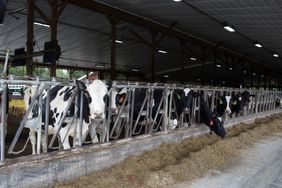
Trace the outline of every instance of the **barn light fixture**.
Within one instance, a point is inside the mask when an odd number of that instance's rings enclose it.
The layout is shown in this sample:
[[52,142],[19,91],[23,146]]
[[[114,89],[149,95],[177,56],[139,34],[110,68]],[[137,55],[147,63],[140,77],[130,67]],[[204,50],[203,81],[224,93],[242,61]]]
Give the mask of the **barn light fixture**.
[[224,22],[223,26],[224,24],[224,29],[230,32],[235,32],[235,31],[234,27],[228,25],[227,22]]
[[176,2],[181,2],[183,0],[172,0]]
[[99,64],[98,64],[94,66],[95,68],[100,69],[105,68],[105,65]]
[[255,74],[257,73],[253,73],[253,76],[257,75]]
[[229,70],[233,70],[232,66],[231,68],[230,66]]
[[259,43],[258,42],[254,42],[254,46],[259,47],[257,48],[262,48],[262,45]]
[[190,60],[195,61],[198,59],[194,57],[190,57]]
[[217,64],[216,67],[221,68],[221,65],[219,64]]
[[139,72],[139,69],[137,69],[133,68],[132,71],[133,72]]
[[164,50],[158,50],[159,54],[160,53],[166,54],[168,52]]
[[246,71],[244,69],[243,73],[246,74]]
[[169,75],[163,75],[164,78],[169,78]]
[[278,58],[280,56],[276,53],[274,53],[273,56],[274,57]]
[[262,79],[264,76],[265,75],[261,75]]
[[121,40],[116,39],[115,42],[121,44],[124,42]]
[[34,22],[34,25],[42,26],[45,27],[50,28],[50,25],[39,22]]

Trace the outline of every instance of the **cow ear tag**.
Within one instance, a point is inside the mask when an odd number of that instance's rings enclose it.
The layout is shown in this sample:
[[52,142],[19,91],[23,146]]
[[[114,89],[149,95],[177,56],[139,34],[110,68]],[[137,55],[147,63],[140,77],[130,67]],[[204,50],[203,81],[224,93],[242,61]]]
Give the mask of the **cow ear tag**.
[[182,98],[180,96],[177,92],[177,98],[180,99]]

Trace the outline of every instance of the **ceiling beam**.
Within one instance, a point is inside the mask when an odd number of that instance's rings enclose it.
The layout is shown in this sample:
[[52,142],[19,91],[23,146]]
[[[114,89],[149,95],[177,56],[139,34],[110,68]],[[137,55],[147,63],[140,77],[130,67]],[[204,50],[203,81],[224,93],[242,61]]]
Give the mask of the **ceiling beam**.
[[[230,55],[234,57],[235,58],[240,58],[245,55],[232,50],[231,50],[223,46],[221,46],[217,47],[219,45],[217,44],[200,38],[185,32],[176,29],[170,28],[170,26],[165,25],[155,21],[145,18],[129,12],[121,9],[101,2],[90,0],[79,0],[81,1],[73,0],[69,0],[69,3],[79,6],[83,8],[95,11],[102,14],[113,16],[127,22],[133,23],[143,27],[151,29],[162,33],[166,33],[168,35],[172,37],[189,41],[190,43],[211,49],[217,48],[217,51],[221,52],[225,52],[228,51]],[[248,56],[246,59],[249,63],[261,63],[261,61],[255,59]]]

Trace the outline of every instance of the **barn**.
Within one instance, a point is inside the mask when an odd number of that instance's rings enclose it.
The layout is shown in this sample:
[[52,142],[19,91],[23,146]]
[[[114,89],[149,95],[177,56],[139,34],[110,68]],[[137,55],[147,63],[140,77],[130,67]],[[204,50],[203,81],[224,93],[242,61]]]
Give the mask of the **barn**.
[[[282,81],[281,48],[282,2],[277,1],[253,0],[248,1],[236,0],[161,0],[157,1],[141,0],[122,1],[118,0],[43,0],[0,0],[0,65],[1,69],[0,88],[1,97],[0,104],[0,160],[0,187],[45,187],[49,186],[62,187],[204,187],[212,185],[214,187],[256,187],[258,182],[263,187],[282,186],[282,181],[278,177],[282,176],[281,156],[282,108]],[[259,154],[254,160],[263,161],[255,172],[244,169],[238,157],[243,148],[247,157],[253,153]],[[246,161],[247,165],[259,166],[247,161],[253,159],[251,155]],[[235,164],[233,168],[225,174],[227,168]],[[211,173],[206,179],[196,179]],[[247,150],[251,145],[258,150]],[[264,178],[246,179],[255,176]],[[239,179],[231,180],[234,175]],[[245,176],[239,173],[244,170]]]

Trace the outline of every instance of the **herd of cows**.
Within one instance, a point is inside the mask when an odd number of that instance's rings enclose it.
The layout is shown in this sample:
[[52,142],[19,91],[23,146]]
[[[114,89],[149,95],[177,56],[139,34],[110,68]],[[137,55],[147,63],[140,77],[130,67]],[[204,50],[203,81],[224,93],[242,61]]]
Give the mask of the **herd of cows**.
[[[118,127],[117,119],[117,115],[121,115],[121,111],[127,110],[125,118],[120,118],[125,121],[130,119],[132,121],[131,128],[131,136],[143,134],[150,130],[153,132],[162,130],[165,122],[168,129],[174,129],[180,126],[179,118],[188,112],[188,121],[192,119],[193,108],[195,108],[196,101],[198,101],[199,111],[198,117],[199,123],[203,123],[210,128],[210,133],[214,133],[222,138],[226,137],[226,132],[224,128],[224,118],[232,116],[237,116],[244,113],[250,109],[250,105],[256,96],[248,91],[228,93],[217,91],[211,95],[202,91],[196,91],[188,88],[180,89],[174,89],[169,91],[162,89],[156,89],[150,93],[151,99],[148,95],[148,89],[144,88],[136,88],[133,93],[129,93],[129,88],[122,88],[112,87],[112,82],[106,83],[100,80],[88,81],[87,82],[76,80],[75,85],[56,85],[51,87],[49,93],[49,118],[46,122],[46,116],[47,90],[42,89],[42,107],[40,107],[39,100],[34,99],[35,94],[39,91],[39,86],[27,86],[24,91],[24,100],[26,109],[29,109],[33,99],[35,101],[28,115],[25,127],[30,129],[30,139],[32,146],[32,153],[36,154],[36,131],[42,130],[42,143],[44,146],[46,135],[45,123],[48,122],[48,135],[53,135],[57,133],[57,137],[64,150],[71,147],[69,137],[74,138],[76,144],[79,145],[78,136],[80,132],[83,144],[88,134],[93,142],[97,142],[102,137],[96,131],[99,126],[106,126],[105,122],[109,122],[109,132],[124,132],[129,127]],[[69,116],[80,121],[80,126],[75,126],[70,121],[66,121]],[[41,116],[40,121],[34,126],[30,126],[28,122],[32,119],[37,118]],[[276,98],[276,105],[281,106],[280,98]],[[164,113],[169,117],[168,121],[164,120]],[[170,106],[175,110],[163,110]],[[124,138],[126,134],[119,134],[119,138]],[[78,95],[77,100],[73,100],[75,95]],[[152,127],[146,129],[148,125]],[[48,147],[42,146],[43,149]],[[167,99],[165,106],[165,99]]]

